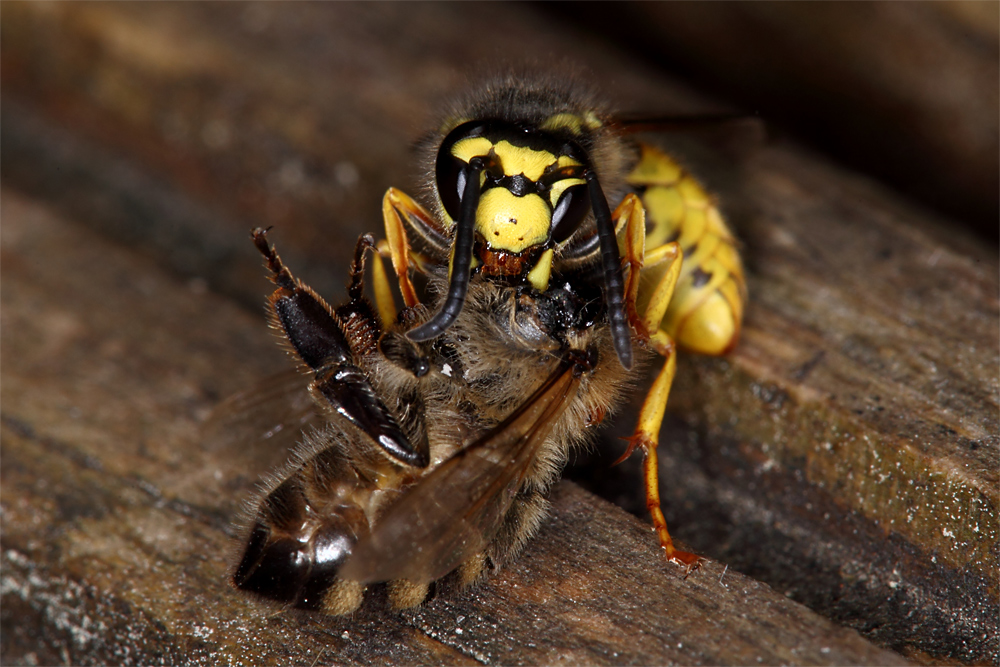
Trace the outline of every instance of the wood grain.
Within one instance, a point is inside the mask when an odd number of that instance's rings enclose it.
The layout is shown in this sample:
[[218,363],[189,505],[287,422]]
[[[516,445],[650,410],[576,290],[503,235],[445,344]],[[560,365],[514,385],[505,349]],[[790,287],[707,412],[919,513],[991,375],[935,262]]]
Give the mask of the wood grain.
[[[4,405],[32,404],[4,430],[4,475],[19,473],[7,443],[45,441],[79,464],[62,472],[69,507],[120,496],[74,480],[100,477],[85,465],[91,455],[141,490],[145,482],[222,531],[259,469],[234,462],[185,444],[198,441],[193,427],[212,403],[285,367],[285,361],[237,302],[258,313],[267,284],[245,234],[252,225],[270,226],[288,264],[332,301],[337,302],[353,242],[360,231],[378,231],[379,198],[389,184],[410,187],[419,179],[408,147],[443,96],[464,83],[456,63],[478,62],[497,55],[472,29],[484,21],[516,41],[518,51],[548,64],[554,51],[582,61],[623,111],[720,109],[589,36],[549,22],[531,7],[440,5],[306,5],[281,13],[271,5],[9,4],[0,23],[4,94],[0,164],[5,181],[44,200],[93,233],[74,242],[79,247],[111,238],[115,254],[134,263],[110,277],[99,254],[57,261],[47,282],[4,283]],[[895,197],[874,181],[844,171],[792,144],[775,141],[735,161],[687,143],[671,143],[719,197],[744,246],[751,297],[741,345],[729,360],[682,359],[661,446],[663,492],[672,529],[698,550],[752,575],[829,617],[914,658],[985,662],[999,657],[997,536],[999,273],[996,253],[945,220]],[[622,445],[611,443],[604,457],[573,472],[580,483],[641,513],[634,461],[607,469]],[[62,530],[46,495],[30,480],[11,487],[11,505],[56,533]],[[90,454],[111,431],[135,445],[137,454]],[[74,296],[93,276],[103,291],[84,311],[72,310]],[[117,579],[105,572],[102,586],[116,591],[142,567],[122,568]],[[608,441],[631,429],[634,419],[624,413],[609,430]],[[5,254],[4,272],[40,267],[40,258],[21,266]],[[52,582],[68,576],[63,560],[52,560]],[[86,429],[91,407],[109,426]],[[175,288],[188,291],[165,306],[158,297]],[[37,547],[58,554],[63,548],[40,536]],[[87,350],[65,359],[67,344]],[[58,629],[55,611],[42,626]],[[151,356],[147,336],[164,356]]]
[[879,649],[759,583],[713,562],[688,578],[664,561],[646,524],[566,482],[554,493],[554,515],[520,561],[481,587],[400,615],[373,608],[343,619],[267,612],[226,586],[227,556],[234,544],[229,521],[254,477],[251,459],[213,453],[199,441],[199,423],[219,393],[247,381],[279,355],[263,325],[214,295],[194,292],[135,256],[56,216],[39,204],[7,190],[2,196],[3,401],[3,662],[88,664],[320,662],[349,663],[628,663],[905,664],[900,657]]

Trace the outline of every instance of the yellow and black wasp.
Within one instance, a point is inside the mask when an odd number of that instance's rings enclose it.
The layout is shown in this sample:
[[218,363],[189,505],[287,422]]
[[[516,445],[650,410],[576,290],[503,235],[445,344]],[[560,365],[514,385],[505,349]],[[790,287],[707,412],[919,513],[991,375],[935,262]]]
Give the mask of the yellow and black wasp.
[[[620,403],[639,363],[659,354],[665,361],[645,399],[626,455],[641,447],[649,510],[667,559],[693,569],[700,558],[674,548],[660,509],[656,449],[679,348],[706,354],[725,354],[738,338],[746,292],[735,240],[705,190],[671,158],[655,148],[631,144],[592,94],[578,83],[502,75],[457,104],[424,149],[429,166],[425,207],[393,187],[384,196],[385,240],[377,244],[369,234],[358,240],[346,304],[334,309],[290,273],[260,229],[252,234],[277,287],[268,304],[272,321],[310,376],[309,393],[326,418],[324,426],[307,434],[292,460],[269,484],[248,515],[245,543],[231,579],[239,589],[298,608],[342,615],[359,607],[369,585],[378,584],[396,609],[420,604],[439,579],[466,584],[513,558],[541,523],[547,508],[546,494],[573,448],[587,440],[595,426]],[[382,257],[390,257],[404,306],[398,310]],[[374,305],[364,297],[365,264],[371,257]],[[620,203],[612,212],[606,196]]]

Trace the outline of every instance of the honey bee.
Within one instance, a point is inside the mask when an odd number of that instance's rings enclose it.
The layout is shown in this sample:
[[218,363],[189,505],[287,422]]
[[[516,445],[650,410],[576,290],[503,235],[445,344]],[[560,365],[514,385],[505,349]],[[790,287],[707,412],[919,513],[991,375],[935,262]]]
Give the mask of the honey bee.
[[[666,558],[691,570],[701,559],[673,546],[659,503],[656,448],[679,348],[712,355],[725,354],[738,339],[746,291],[737,245],[714,203],[697,181],[661,150],[634,144],[581,84],[503,75],[458,103],[423,149],[429,166],[425,207],[393,187],[382,200],[386,239],[361,236],[351,268],[347,303],[335,309],[289,271],[260,228],[251,234],[277,288],[268,301],[271,321],[310,378],[308,391],[326,423],[307,434],[285,469],[270,481],[248,514],[245,542],[231,578],[237,589],[296,608],[343,615],[359,608],[373,584],[395,609],[419,605],[438,582],[464,586],[515,558],[547,512],[546,494],[568,457],[621,402],[638,366],[660,355],[665,359],[646,397],[624,457],[642,448],[647,505]],[[404,305],[398,310],[383,257],[389,257]],[[370,271],[374,304],[363,295]],[[605,193],[620,202],[612,212]]]

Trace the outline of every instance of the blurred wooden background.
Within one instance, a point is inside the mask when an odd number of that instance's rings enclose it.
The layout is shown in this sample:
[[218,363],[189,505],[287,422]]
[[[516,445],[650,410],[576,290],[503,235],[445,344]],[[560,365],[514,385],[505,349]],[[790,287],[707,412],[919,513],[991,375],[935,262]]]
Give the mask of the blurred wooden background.
[[[310,662],[625,662],[845,664],[895,661],[995,663],[1000,659],[998,620],[998,337],[998,5],[994,3],[738,4],[46,4],[5,2],[0,20],[2,225],[0,233],[3,568],[2,663]],[[399,615],[371,613],[340,621],[267,614],[224,586],[231,517],[260,472],[249,454],[206,450],[198,428],[214,403],[288,365],[260,318],[268,286],[246,231],[269,225],[287,263],[334,302],[341,298],[352,242],[362,231],[380,232],[379,197],[390,184],[412,190],[420,175],[410,147],[433,118],[434,109],[484,64],[510,59],[582,64],[623,112],[670,113],[761,112],[772,138],[758,147],[734,147],[711,136],[663,138],[717,195],[744,244],[751,296],[743,342],[729,360],[683,359],[662,440],[664,508],[678,537],[717,561],[685,581],[661,562],[639,522],[570,483],[557,490],[553,519],[516,566],[478,590]],[[636,460],[609,470],[634,417],[626,411],[608,431],[601,451],[579,458],[569,475],[585,488],[642,516]]]

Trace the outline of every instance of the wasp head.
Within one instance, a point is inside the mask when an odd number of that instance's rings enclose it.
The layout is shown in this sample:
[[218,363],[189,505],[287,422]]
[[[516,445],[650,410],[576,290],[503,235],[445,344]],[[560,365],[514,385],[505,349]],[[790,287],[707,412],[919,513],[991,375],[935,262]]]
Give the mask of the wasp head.
[[[556,113],[539,123],[504,120],[473,120],[460,123],[446,135],[437,152],[435,168],[435,189],[446,228],[453,236],[449,266],[449,289],[441,310],[426,323],[407,333],[412,340],[429,340],[443,333],[461,312],[471,277],[476,272],[491,280],[512,285],[529,284],[541,293],[547,290],[554,257],[575,242],[576,252],[599,250],[605,276],[606,299],[613,326],[617,323],[616,345],[624,365],[631,366],[631,347],[623,310],[621,267],[613,222],[589,154],[584,148],[590,133],[601,126],[595,114]],[[578,232],[592,210],[596,229],[583,243]]]

